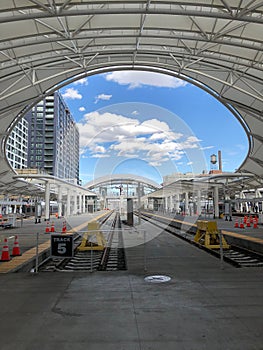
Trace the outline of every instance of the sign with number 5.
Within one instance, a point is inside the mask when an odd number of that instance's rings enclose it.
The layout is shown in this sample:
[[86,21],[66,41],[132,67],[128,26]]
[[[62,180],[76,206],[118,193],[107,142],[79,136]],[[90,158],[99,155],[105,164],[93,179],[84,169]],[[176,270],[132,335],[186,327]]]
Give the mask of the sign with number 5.
[[73,240],[73,235],[57,234],[52,234],[51,237],[51,256],[56,258],[59,257],[64,258],[73,257],[73,245],[74,247]]

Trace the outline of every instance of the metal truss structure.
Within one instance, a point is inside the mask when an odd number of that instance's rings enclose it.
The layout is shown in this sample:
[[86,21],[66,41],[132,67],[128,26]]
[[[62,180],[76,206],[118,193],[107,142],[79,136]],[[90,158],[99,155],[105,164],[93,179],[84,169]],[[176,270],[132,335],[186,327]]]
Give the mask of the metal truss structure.
[[1,0],[0,5],[0,139],[1,143],[0,158],[0,186],[1,192],[9,186],[13,188],[12,172],[5,158],[5,144],[8,134],[17,120],[38,101],[55,90],[75,80],[94,74],[116,70],[144,70],[163,73],[183,79],[196,85],[210,93],[231,111],[243,126],[249,139],[249,150],[246,158],[238,171],[254,174],[258,185],[262,185],[263,165],[263,87],[263,47],[262,43],[263,13],[263,0],[203,0],[199,1],[133,0],[122,1],[116,0]]
[[156,190],[161,188],[161,185],[160,185],[154,181],[141,176],[130,174],[110,174],[112,175],[104,176],[100,177],[91,181],[85,185],[85,188],[92,190],[97,187],[111,185],[136,184],[140,183],[141,185],[146,186],[152,189],[152,190]]

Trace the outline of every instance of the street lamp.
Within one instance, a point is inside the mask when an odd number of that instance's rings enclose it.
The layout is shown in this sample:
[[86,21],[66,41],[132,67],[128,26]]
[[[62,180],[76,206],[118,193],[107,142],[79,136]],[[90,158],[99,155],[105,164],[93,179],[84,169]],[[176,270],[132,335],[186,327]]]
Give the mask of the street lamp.
[[217,162],[217,158],[216,154],[212,154],[210,157],[210,163],[212,164],[211,169],[211,170],[216,168],[215,165]]
[[210,161],[212,165],[213,163],[213,165],[217,163],[217,156],[214,154],[213,153],[210,157]]

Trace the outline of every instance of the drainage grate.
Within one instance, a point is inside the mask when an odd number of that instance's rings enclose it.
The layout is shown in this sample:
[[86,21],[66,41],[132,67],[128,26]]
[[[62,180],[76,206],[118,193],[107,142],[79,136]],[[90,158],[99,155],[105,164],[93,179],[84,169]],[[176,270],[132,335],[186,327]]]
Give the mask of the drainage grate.
[[153,276],[148,276],[143,279],[147,282],[154,283],[162,283],[167,282],[171,280],[171,277],[163,275],[151,275]]

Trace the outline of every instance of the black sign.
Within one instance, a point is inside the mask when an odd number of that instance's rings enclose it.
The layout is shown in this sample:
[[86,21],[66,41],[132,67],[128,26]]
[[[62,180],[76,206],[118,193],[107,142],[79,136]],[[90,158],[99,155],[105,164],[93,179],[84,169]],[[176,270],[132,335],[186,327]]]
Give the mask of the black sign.
[[51,256],[64,258],[73,257],[73,235],[59,234],[52,234],[51,237]]

